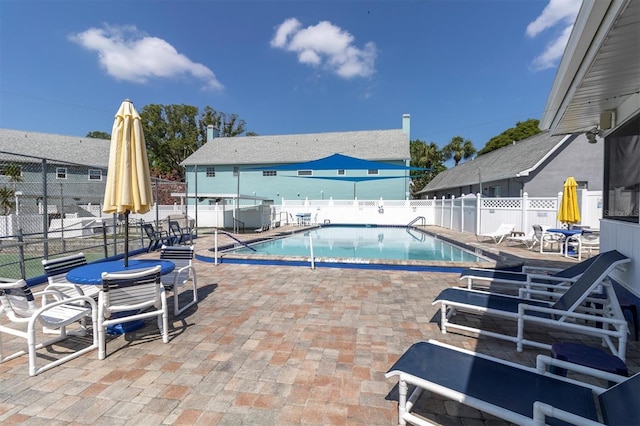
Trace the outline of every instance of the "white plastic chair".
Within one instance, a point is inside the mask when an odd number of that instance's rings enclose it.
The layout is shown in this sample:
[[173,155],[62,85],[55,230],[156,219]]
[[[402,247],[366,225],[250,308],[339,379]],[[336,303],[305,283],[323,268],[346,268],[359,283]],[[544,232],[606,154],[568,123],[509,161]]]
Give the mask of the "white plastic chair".
[[[11,324],[0,324],[0,332],[23,338],[27,341],[27,350],[22,350],[5,357],[2,352],[2,347],[0,341],[0,362],[10,360],[28,353],[29,375],[33,376],[97,348],[98,344],[97,335],[93,333],[92,344],[82,349],[69,353],[38,368],[36,361],[38,350],[66,339],[68,335],[66,327],[89,317],[95,322],[97,317],[96,302],[89,296],[79,296],[68,298],[58,291],[54,290],[48,290],[32,293],[24,280],[9,283],[0,283],[0,317],[5,316]],[[58,333],[56,337],[37,343],[36,327],[39,323],[48,330],[57,329]],[[35,297],[41,297],[42,306],[38,307]],[[26,325],[26,332],[21,329]]]
[[98,343],[99,347],[98,356],[101,361],[106,355],[106,340],[107,326],[149,318],[157,317],[158,325],[162,335],[163,342],[168,344],[168,307],[164,288],[161,283],[161,268],[159,265],[153,268],[121,273],[102,273],[103,286],[99,293],[97,323],[96,327],[98,336]]
[[[163,260],[169,260],[174,263],[175,269],[170,273],[161,277],[165,290],[173,293],[174,307],[174,315],[176,316],[180,314],[190,307],[198,302],[196,270],[192,265],[192,261],[194,256],[194,246],[166,246],[162,245],[160,257]],[[180,308],[179,303],[180,289],[190,284],[193,296],[191,301]]]
[[82,286],[74,283],[69,282],[66,278],[66,274],[73,269],[87,264],[86,256],[81,252],[80,253],[54,259],[43,259],[42,264],[49,284],[44,290],[54,289],[60,291],[69,297],[82,296],[88,296],[97,299],[100,288],[94,285],[86,285]]
[[[591,257],[593,251],[599,251],[600,245],[600,239],[599,232],[595,231],[591,232],[587,232],[582,234],[576,234],[567,238],[566,247],[573,247],[575,253],[578,257],[578,261],[582,261],[582,252],[588,252],[589,257]],[[565,256],[569,257],[570,253],[568,249],[565,249]]]

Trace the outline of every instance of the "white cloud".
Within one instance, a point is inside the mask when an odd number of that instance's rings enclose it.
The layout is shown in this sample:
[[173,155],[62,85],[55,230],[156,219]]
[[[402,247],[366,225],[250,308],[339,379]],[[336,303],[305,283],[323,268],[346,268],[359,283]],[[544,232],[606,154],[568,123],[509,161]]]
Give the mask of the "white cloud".
[[278,27],[270,44],[273,47],[296,53],[300,62],[314,67],[321,67],[329,70],[339,76],[346,79],[371,76],[375,71],[375,61],[377,54],[376,47],[373,42],[367,42],[361,50],[354,45],[354,38],[351,34],[327,21],[321,21],[316,25],[303,28],[301,23],[295,18],[289,18]]
[[102,28],[91,28],[83,32],[69,35],[69,39],[88,50],[97,52],[99,63],[109,75],[117,79],[138,83],[144,83],[153,78],[170,78],[185,75],[190,75],[205,82],[204,89],[211,90],[221,90],[224,86],[220,83],[211,69],[202,64],[191,61],[188,57],[180,53],[170,44],[162,39],[144,34],[134,26],[106,26]]
[[547,44],[544,51],[532,61],[532,68],[535,70],[542,70],[554,67],[559,59],[561,58],[572,30],[575,20],[583,0],[550,0],[548,4],[537,18],[527,26],[526,35],[531,38],[535,38],[546,30],[555,30],[553,37]]

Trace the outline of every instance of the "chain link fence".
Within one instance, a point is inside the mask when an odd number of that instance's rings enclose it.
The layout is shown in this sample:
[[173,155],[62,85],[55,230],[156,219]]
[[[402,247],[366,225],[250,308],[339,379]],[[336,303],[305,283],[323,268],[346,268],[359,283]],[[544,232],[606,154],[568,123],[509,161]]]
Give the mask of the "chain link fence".
[[187,214],[179,195],[186,192],[185,183],[156,179],[151,180],[155,204],[154,210],[143,215],[131,215],[127,223],[122,215],[112,215],[101,213],[107,173],[106,168],[89,165],[76,164],[0,151],[0,277],[39,281],[44,272],[40,260],[81,252],[85,254],[89,262],[124,254],[125,226],[129,226],[129,250],[133,255],[147,247],[148,241],[141,231],[141,222],[150,222],[162,227],[162,221],[169,214],[176,215]]

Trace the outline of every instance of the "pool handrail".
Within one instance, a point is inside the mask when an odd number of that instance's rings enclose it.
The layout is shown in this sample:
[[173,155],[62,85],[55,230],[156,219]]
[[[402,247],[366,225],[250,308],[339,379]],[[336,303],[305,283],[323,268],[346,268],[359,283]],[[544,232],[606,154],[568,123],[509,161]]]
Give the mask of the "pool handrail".
[[419,216],[417,217],[407,224],[407,227],[410,227],[418,221],[420,220],[422,221],[422,225],[423,227],[426,223],[426,218],[423,216]]

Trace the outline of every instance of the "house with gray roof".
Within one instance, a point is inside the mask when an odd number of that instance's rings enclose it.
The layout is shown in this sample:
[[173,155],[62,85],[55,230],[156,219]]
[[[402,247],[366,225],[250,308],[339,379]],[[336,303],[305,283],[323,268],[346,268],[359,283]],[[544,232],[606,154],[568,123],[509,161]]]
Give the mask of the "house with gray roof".
[[564,180],[571,175],[577,180],[579,189],[602,190],[603,184],[602,148],[590,144],[583,133],[567,135],[554,135],[545,131],[460,164],[440,173],[418,193],[421,199],[447,197],[478,193],[482,186],[482,195],[492,197],[520,197],[525,192],[531,197],[553,197],[562,191]]
[[[49,211],[69,213],[77,213],[75,206],[82,204],[100,204],[103,196],[109,157],[110,140],[5,129],[0,129],[0,187],[8,187],[15,190],[19,195],[18,199],[20,212],[27,214],[32,213],[41,214],[45,196],[49,201]],[[18,166],[20,174],[20,181],[13,181],[7,172],[9,166]]]
[[277,203],[282,199],[381,199],[404,199],[408,196],[409,170],[357,169],[314,170],[275,170],[277,166],[316,160],[336,154],[395,165],[408,166],[410,161],[409,141],[410,117],[406,113],[402,118],[402,128],[398,129],[236,137],[217,137],[214,128],[208,129],[207,142],[181,163],[185,168],[190,201],[197,199],[199,203],[214,204],[216,199],[233,197],[237,193],[241,199],[272,200]]

